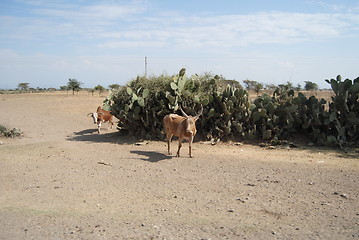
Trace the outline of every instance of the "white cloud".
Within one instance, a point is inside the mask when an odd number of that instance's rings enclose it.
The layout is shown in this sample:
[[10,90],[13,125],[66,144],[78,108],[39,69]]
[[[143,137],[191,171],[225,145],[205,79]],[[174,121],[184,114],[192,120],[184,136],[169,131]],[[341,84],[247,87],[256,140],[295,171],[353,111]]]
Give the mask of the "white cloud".
[[103,43],[98,45],[98,47],[103,48],[108,48],[112,49],[119,48],[161,48],[169,46],[165,43],[167,42],[157,41],[149,41],[145,40],[141,41],[124,41],[120,40],[122,41],[111,41]]
[[173,48],[180,48],[185,49],[215,47],[223,48],[240,47],[256,44],[291,44],[301,42],[316,41],[331,38],[344,37],[358,31],[359,21],[359,16],[351,13],[335,14],[316,14],[273,12],[263,12],[244,15],[204,15],[194,16],[186,14],[170,16],[164,13],[153,13],[146,12],[147,5],[135,1],[128,4],[101,4],[82,6],[77,10],[78,6],[66,5],[62,7],[54,6],[37,7],[32,10],[35,16],[23,18],[19,17],[1,17],[0,29],[6,29],[8,36],[37,39],[43,34],[51,38],[73,39],[82,40],[93,39],[95,45],[103,49],[107,47],[111,48],[136,47],[140,46],[157,48],[167,46]]
[[59,17],[69,19],[77,19],[96,20],[100,19],[101,20],[107,20],[120,19],[126,17],[130,15],[138,14],[144,11],[143,7],[134,6],[118,5],[93,5],[91,6],[86,6],[79,9],[56,9],[40,8],[33,11],[34,13],[43,15],[47,15],[53,17]]
[[[156,44],[152,47],[164,46],[155,42],[165,42],[170,46],[185,48],[210,47],[237,47],[246,46],[252,44],[290,44],[300,42],[321,40],[331,38],[342,37],[354,30],[359,25],[359,21],[356,15],[348,14],[298,14],[275,12],[270,13],[261,13],[249,15],[212,16],[190,17],[181,20],[179,24],[176,19],[152,19],[144,25],[135,29],[124,29],[123,31],[115,33],[111,32],[101,34],[104,38],[99,40],[105,41],[112,40],[112,42],[126,40],[134,42],[133,46],[139,46],[135,42],[141,42],[145,40]],[[121,47],[120,43],[117,47]]]
[[314,1],[310,1],[310,2],[321,6],[334,12],[341,12],[354,13],[359,11],[359,2],[357,1],[350,1],[352,2],[347,1],[339,3],[332,3],[324,1],[320,1],[316,0]]
[[[265,80],[272,83],[287,82],[293,74],[293,81],[313,80],[304,75],[312,75],[317,79],[313,73],[332,71],[329,75],[335,76],[345,71],[350,72],[349,66],[357,65],[357,59],[349,59],[350,64],[343,64],[348,61],[333,62],[324,63],[322,53],[313,53],[314,47],[302,54],[299,48],[305,44],[335,42],[347,38],[352,40],[359,37],[359,15],[352,12],[322,14],[318,13],[260,12],[248,14],[226,15],[176,13],[170,12],[151,12],[147,9],[148,5],[136,2],[125,4],[114,4],[114,0],[102,5],[77,6],[70,4],[61,5],[59,1],[49,1],[37,0],[30,13],[19,16],[1,15],[0,20],[0,43],[3,48],[14,49],[0,51],[0,61],[2,65],[0,75],[1,79],[22,79],[21,74],[26,80],[28,76],[38,80],[46,74],[45,82],[54,76],[58,79],[76,78],[91,85],[96,82],[96,75],[112,83],[118,81],[122,84],[132,77],[143,73],[143,56],[149,56],[148,73],[160,74],[165,71],[170,73],[177,72],[182,66],[187,66],[188,72],[200,74],[204,71],[210,71],[239,80],[247,78],[259,81]],[[279,53],[275,50],[286,48],[299,55],[293,57],[283,52]],[[309,62],[302,59],[304,55],[319,57]],[[336,54],[346,47],[337,45]],[[35,55],[42,52],[46,55]],[[354,55],[349,53],[343,57]]]

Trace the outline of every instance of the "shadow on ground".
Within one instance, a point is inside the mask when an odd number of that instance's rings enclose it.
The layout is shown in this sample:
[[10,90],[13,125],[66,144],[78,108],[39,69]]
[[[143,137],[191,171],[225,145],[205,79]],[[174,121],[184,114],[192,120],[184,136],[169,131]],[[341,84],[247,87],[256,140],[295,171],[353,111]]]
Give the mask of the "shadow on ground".
[[[124,144],[122,145],[131,144],[135,144],[142,141],[140,139],[128,136],[125,136],[118,131],[114,132],[106,132],[106,129],[99,134],[97,133],[97,129],[91,128],[93,129],[87,129],[76,132],[67,137],[67,140],[72,141],[79,141],[99,143],[103,143]],[[335,148],[316,146],[308,146],[305,142],[299,141],[294,141],[293,140],[294,144],[287,144],[275,146],[273,147],[277,148],[298,149],[306,150],[312,152],[321,152],[324,154],[329,152],[333,152],[337,153],[337,156],[342,158],[359,159],[359,147],[345,148]],[[147,159],[141,159],[153,162],[157,162],[166,159],[172,158],[160,153],[152,152],[148,152],[134,151],[134,153],[148,157]],[[246,141],[245,144],[256,145],[262,145],[257,141]],[[269,142],[268,144],[264,144],[264,146],[270,146]]]
[[143,157],[139,158],[142,160],[152,162],[157,162],[168,159],[172,159],[172,157],[170,156],[165,155],[165,154],[153,151],[139,151],[135,150],[137,151],[129,151],[132,153],[137,154],[143,156]]
[[69,136],[68,135],[67,140],[72,141],[82,141],[87,142],[104,143],[125,144],[133,144],[139,141],[140,140],[136,139],[130,137],[124,136],[119,132],[118,131],[114,132],[106,132],[102,131],[99,135],[97,132],[97,129],[86,129],[81,131],[75,132]]

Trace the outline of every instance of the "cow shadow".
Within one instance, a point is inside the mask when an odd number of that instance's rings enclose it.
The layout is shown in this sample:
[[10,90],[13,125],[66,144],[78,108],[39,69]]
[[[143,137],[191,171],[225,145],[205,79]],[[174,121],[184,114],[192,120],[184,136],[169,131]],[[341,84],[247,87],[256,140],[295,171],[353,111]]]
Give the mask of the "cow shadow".
[[96,129],[86,129],[76,132],[72,132],[74,133],[69,136],[67,136],[67,140],[70,141],[92,142],[99,143],[104,143],[125,144],[133,144],[137,142],[139,140],[126,136],[125,136],[118,131],[114,132],[107,132],[103,131],[99,134]]
[[97,132],[97,129],[86,129],[78,132],[74,132],[74,134],[77,136],[81,136],[89,134],[93,134]]
[[139,159],[150,162],[158,162],[164,160],[172,159],[172,156],[165,155],[165,154],[153,151],[146,151],[134,150],[129,152],[143,156]]

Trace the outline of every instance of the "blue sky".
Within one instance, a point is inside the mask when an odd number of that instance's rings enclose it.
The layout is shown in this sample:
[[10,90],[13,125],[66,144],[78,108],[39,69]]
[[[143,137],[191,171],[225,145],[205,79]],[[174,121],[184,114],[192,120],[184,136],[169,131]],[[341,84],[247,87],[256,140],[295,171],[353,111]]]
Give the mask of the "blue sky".
[[354,79],[359,76],[359,0],[328,1],[318,0],[280,0],[276,1],[258,0],[246,1],[238,0],[208,1],[196,0],[187,1],[145,0],[122,1],[112,0],[95,1],[91,0],[1,0],[0,5],[0,89],[16,88],[19,82],[28,82],[31,87],[49,88],[66,85],[69,78],[74,78],[83,83],[83,87],[93,87],[99,84],[105,86],[115,83],[123,85],[138,75],[144,75],[144,57],[148,58],[148,75],[175,74],[183,67],[187,67],[187,75],[209,72],[242,82],[246,79],[253,80],[266,84],[278,84],[290,82],[304,86],[304,81],[316,82],[322,88],[330,88],[324,79],[335,78],[339,73],[344,78]]

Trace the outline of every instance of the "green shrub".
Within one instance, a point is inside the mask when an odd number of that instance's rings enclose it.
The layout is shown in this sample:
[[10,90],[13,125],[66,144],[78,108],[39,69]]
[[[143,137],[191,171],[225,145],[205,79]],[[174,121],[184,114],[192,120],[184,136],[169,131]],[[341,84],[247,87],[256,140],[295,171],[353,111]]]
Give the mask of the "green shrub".
[[22,135],[22,131],[20,129],[12,128],[14,129],[9,129],[5,126],[4,125],[0,125],[0,135],[4,136],[5,137],[12,137],[12,138],[21,136]]
[[331,86],[335,94],[336,95],[332,97],[332,101],[329,105],[329,110],[326,117],[324,124],[326,126],[325,130],[325,134],[327,138],[327,143],[342,146],[346,144],[357,143],[359,140],[359,78],[357,78],[353,81],[349,79],[342,81],[339,74],[336,79],[326,80]]
[[344,146],[342,145],[357,143],[359,139],[359,77],[353,81],[348,79],[341,81],[340,75],[336,79],[326,80],[331,86],[335,95],[329,103],[323,99],[318,99],[314,96],[307,97],[300,92],[296,95],[294,90],[285,85],[281,85],[274,92],[272,97],[266,94],[257,97],[252,103],[249,99],[248,92],[240,86],[217,75],[206,74],[201,76],[195,75],[187,77],[184,73],[170,76],[166,75],[148,77],[138,77],[130,82],[125,86],[120,88],[105,100],[105,107],[109,108],[119,120],[118,128],[134,136],[162,139],[164,136],[162,119],[166,114],[178,112],[180,105],[188,115],[195,115],[201,106],[203,106],[203,114],[197,123],[198,132],[204,139],[213,140],[228,140],[237,138],[248,139],[260,139],[268,141],[287,140],[299,133],[304,133],[315,143],[325,145]]
[[177,112],[181,105],[186,113],[191,115],[195,115],[202,104],[203,108],[203,114],[198,124],[199,133],[206,138],[228,139],[235,134],[242,134],[243,126],[242,122],[246,122],[245,117],[249,116],[248,107],[250,106],[247,92],[241,88],[223,84],[224,80],[220,76],[214,75],[206,74],[201,76],[194,75],[189,78],[185,75],[150,77],[151,78],[138,77],[120,89],[105,101],[110,107],[115,116],[120,120],[118,128],[127,132],[131,135],[149,138],[163,138],[163,128],[162,119],[166,114]]

